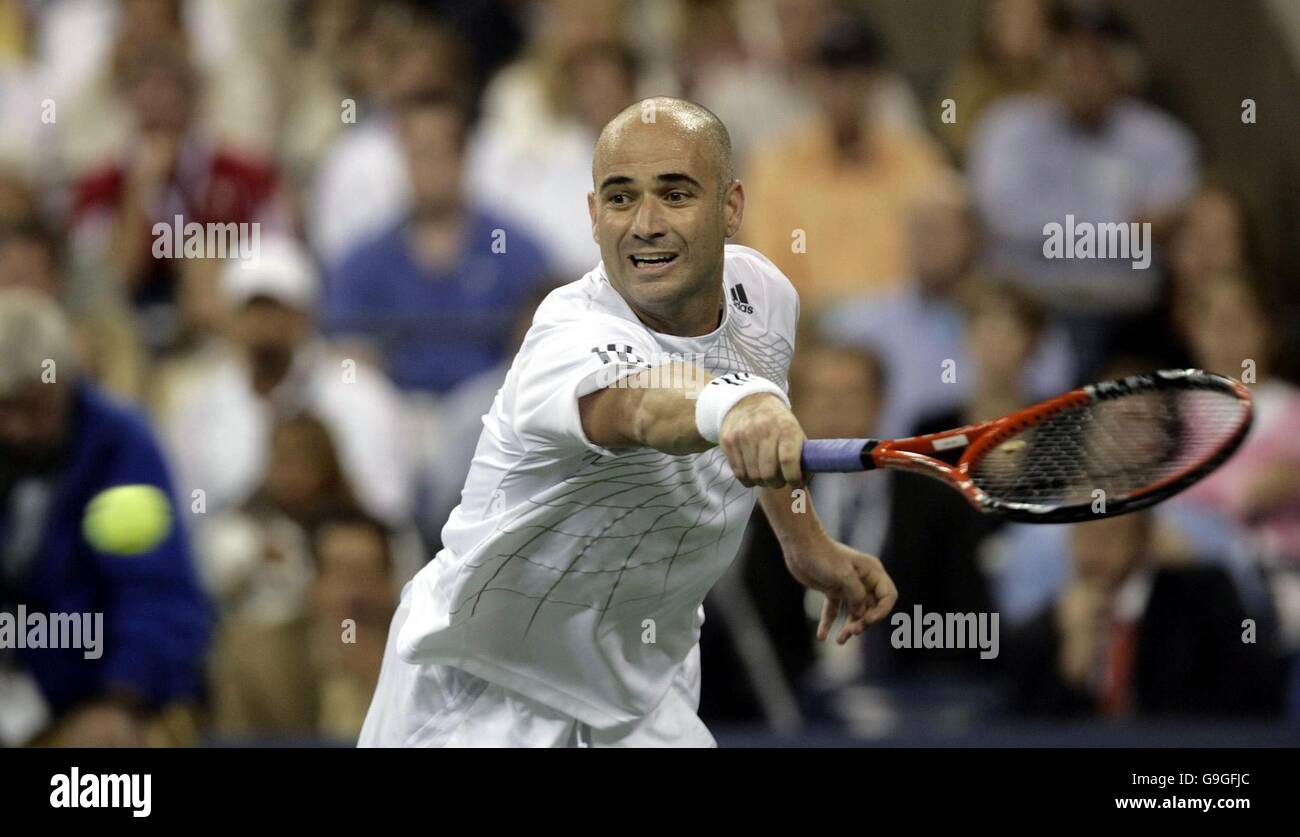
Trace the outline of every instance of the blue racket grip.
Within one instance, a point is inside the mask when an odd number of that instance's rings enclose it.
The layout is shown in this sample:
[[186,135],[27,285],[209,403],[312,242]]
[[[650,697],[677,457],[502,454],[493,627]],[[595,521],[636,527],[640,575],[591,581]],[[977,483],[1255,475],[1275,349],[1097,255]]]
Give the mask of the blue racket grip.
[[875,465],[869,454],[876,444],[876,440],[860,439],[825,439],[823,440],[808,440],[803,444],[801,456],[802,471],[809,473],[838,472],[856,472],[874,469]]

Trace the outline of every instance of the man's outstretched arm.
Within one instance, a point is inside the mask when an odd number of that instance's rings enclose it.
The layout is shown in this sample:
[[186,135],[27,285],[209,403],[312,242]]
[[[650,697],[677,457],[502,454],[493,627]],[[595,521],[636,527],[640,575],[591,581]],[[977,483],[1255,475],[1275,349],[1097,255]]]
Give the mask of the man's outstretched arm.
[[[674,363],[635,375],[578,399],[583,431],[594,444],[613,449],[648,448],[675,455],[703,452],[716,445],[722,448],[737,477],[744,485],[774,487],[802,485],[800,454],[805,435],[783,399],[770,391],[744,395],[761,386],[777,389],[769,382],[751,375],[716,377],[690,364]],[[731,404],[727,396],[745,396]],[[721,410],[710,410],[710,402]]]
[[[758,393],[741,398],[721,417],[717,441],[742,485],[766,487],[759,500],[781,543],[788,569],[798,582],[827,596],[817,638],[826,639],[842,607],[846,607],[850,616],[836,638],[841,644],[888,614],[897,599],[896,589],[878,559],[832,540],[824,531],[808,499],[797,513],[791,490],[803,487],[800,456],[805,436],[796,418],[782,399],[774,394]],[[676,455],[701,452],[715,445],[700,430],[697,406],[713,376],[695,367],[676,363],[670,368],[641,372],[635,381],[593,392],[578,401],[584,431],[593,443],[612,449],[646,447]],[[683,383],[664,387],[664,381]]]
[[897,601],[897,591],[879,559],[834,540],[824,530],[813,507],[810,495],[797,498],[789,487],[767,489],[760,496],[760,503],[780,543],[787,567],[796,580],[808,588],[822,592],[826,597],[817,631],[818,641],[828,638],[842,608],[848,609],[848,617],[835,639],[841,644],[887,616]]

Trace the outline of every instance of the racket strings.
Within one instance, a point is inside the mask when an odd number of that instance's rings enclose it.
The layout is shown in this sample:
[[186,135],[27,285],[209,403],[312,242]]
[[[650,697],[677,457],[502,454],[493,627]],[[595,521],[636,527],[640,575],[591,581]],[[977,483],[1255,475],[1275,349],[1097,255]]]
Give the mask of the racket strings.
[[1014,435],[970,464],[969,474],[975,485],[997,502],[1038,506],[1090,505],[1100,498],[1118,500],[1155,487],[1194,469],[1213,457],[1240,427],[1249,407],[1230,392],[1205,389],[1175,389],[1142,392],[1068,408]]

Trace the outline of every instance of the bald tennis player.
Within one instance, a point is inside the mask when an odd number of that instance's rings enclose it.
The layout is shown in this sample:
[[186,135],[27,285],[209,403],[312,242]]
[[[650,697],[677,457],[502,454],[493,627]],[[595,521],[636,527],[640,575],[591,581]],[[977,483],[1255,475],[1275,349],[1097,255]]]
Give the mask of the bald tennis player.
[[604,126],[595,149],[589,214],[602,261],[584,277],[551,293],[540,307],[487,416],[459,504],[441,533],[445,547],[406,587],[392,624],[380,678],[360,739],[360,746],[714,746],[714,739],[697,714],[701,681],[699,641],[705,595],[734,559],[756,499],[779,537],[788,569],[800,583],[826,596],[816,636],[845,642],[888,614],[897,592],[878,559],[830,539],[808,501],[791,495],[803,484],[799,455],[805,436],[786,396],[799,307],[796,291],[774,264],[754,249],[725,243],[741,226],[746,194],[733,171],[729,133],[714,114],[686,100],[656,97],[631,105]]

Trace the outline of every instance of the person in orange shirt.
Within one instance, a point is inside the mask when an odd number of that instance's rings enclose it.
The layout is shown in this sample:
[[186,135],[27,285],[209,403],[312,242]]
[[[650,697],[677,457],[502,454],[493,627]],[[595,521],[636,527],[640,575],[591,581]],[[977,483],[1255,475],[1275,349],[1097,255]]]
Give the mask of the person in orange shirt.
[[756,152],[745,180],[752,210],[746,225],[748,243],[768,254],[797,287],[806,311],[815,311],[845,297],[896,290],[907,277],[903,212],[913,193],[946,168],[938,145],[925,136],[872,123],[867,104],[881,61],[883,45],[878,35],[858,18],[832,20],[820,38],[811,88],[818,105],[817,115],[804,127]]

